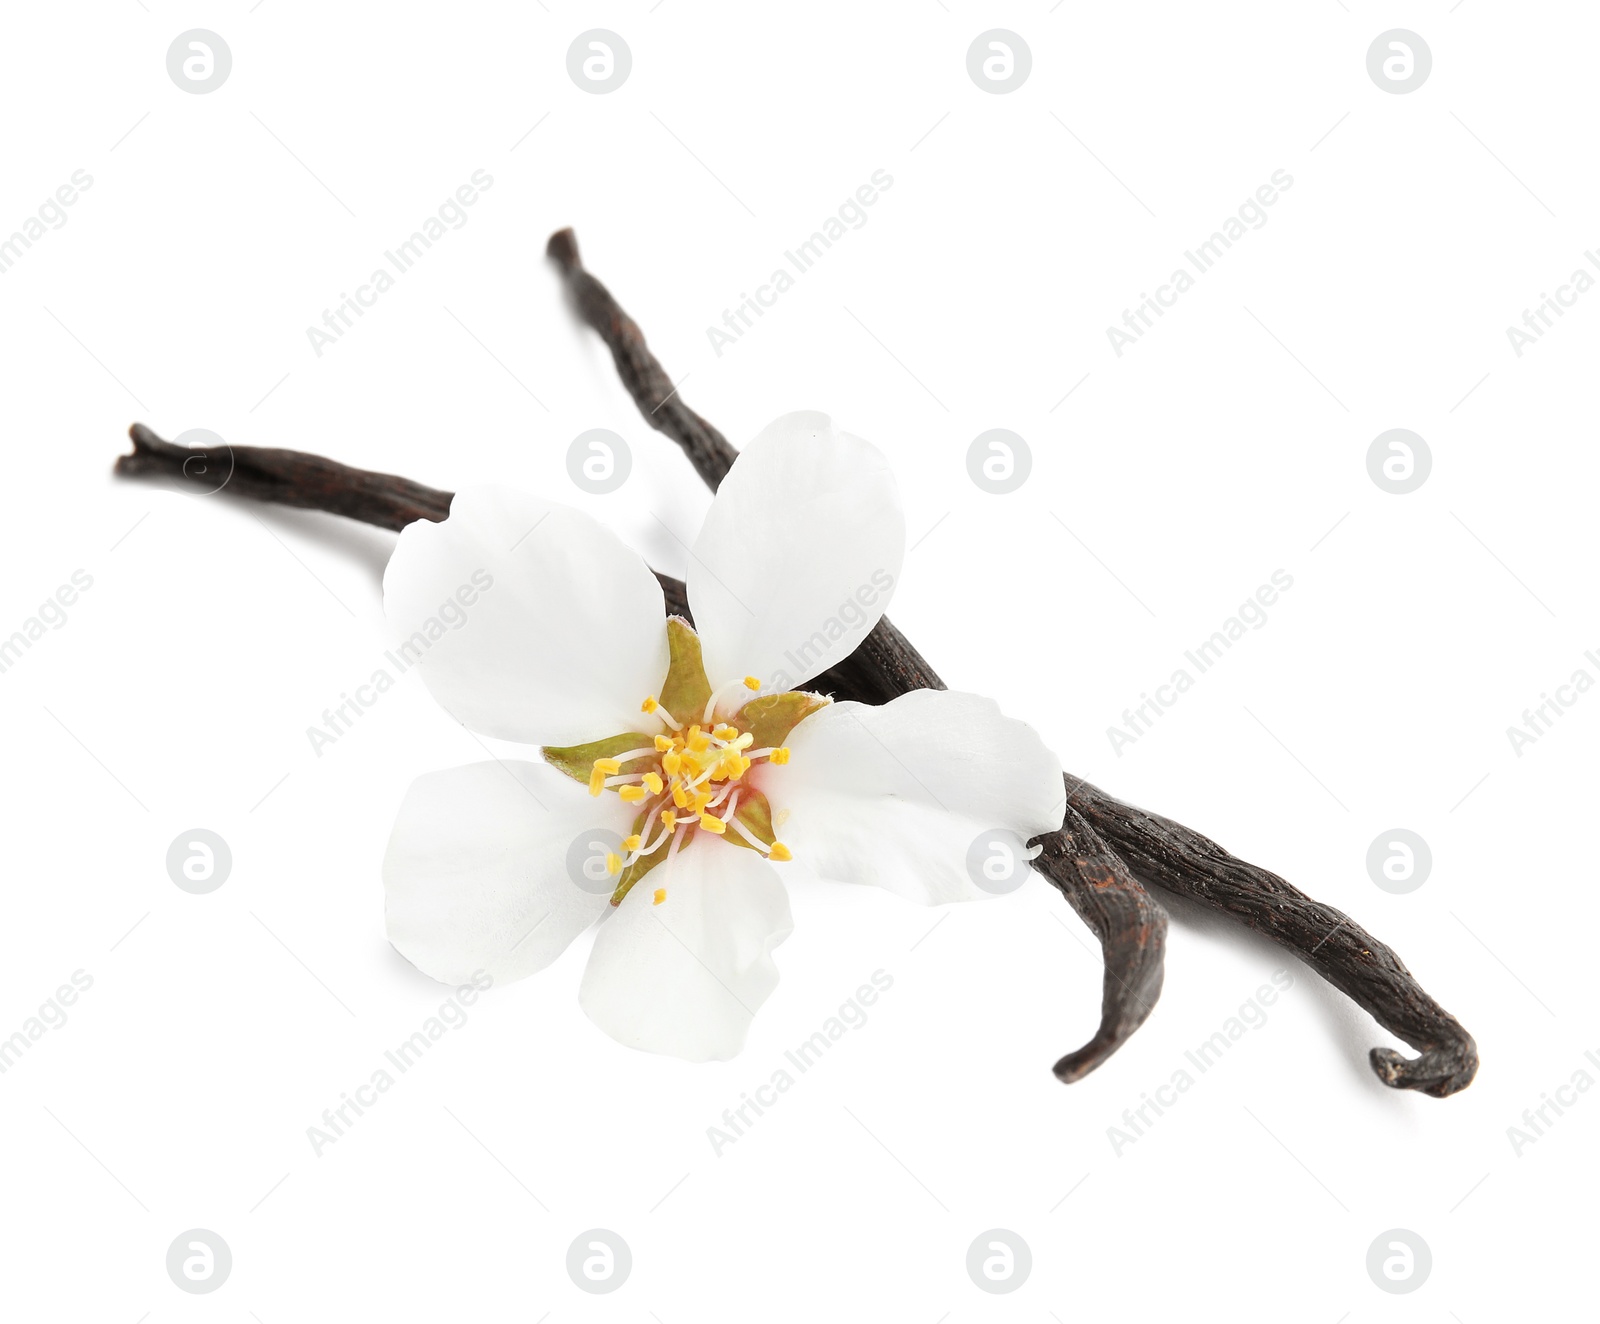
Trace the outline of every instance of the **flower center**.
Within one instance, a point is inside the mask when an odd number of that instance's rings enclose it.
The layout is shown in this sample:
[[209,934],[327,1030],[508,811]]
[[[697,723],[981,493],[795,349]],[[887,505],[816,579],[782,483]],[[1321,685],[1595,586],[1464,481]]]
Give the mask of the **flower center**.
[[[670,666],[658,692],[645,698],[640,711],[654,720],[645,729],[623,732],[578,745],[541,748],[547,763],[587,787],[594,797],[613,790],[636,812],[629,834],[607,858],[607,870],[616,880],[611,901],[616,906],[646,873],[677,854],[699,832],[709,833],[735,848],[750,849],[776,862],[792,860],[791,849],[776,837],[787,811],[775,813],[751,775],[764,763],[780,765],[790,762],[786,741],[799,723],[831,702],[826,696],[799,691],[763,691],[762,683],[753,675],[714,688],[705,673],[699,638],[686,620],[673,616],[665,621]],[[652,889],[655,905],[666,900],[666,888]]]
[[[614,904],[649,867],[676,854],[699,829],[721,838],[733,834],[732,844],[746,846],[777,862],[792,860],[791,850],[774,836],[771,811],[763,795],[745,777],[758,763],[787,764],[791,753],[785,745],[755,747],[756,733],[716,719],[717,695],[710,696],[698,721],[685,724],[649,695],[640,710],[658,718],[668,730],[654,736],[652,744],[592,760],[587,787],[593,797],[614,789],[624,802],[641,807],[632,832],[622,843],[622,852],[607,855],[607,871],[620,878]],[[751,676],[739,684],[754,691],[760,684]],[[665,898],[662,890],[657,889],[656,904]]]

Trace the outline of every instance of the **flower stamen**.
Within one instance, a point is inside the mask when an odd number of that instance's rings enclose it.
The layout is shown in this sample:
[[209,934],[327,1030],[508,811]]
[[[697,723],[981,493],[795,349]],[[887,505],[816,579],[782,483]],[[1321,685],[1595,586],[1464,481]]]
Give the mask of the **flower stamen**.
[[740,820],[733,818],[729,824],[741,839],[763,854],[769,854],[772,848],[766,843],[762,841]]
[[710,725],[713,721],[719,704],[730,694],[735,695],[742,690],[760,690],[760,680],[752,675],[742,679],[733,681],[712,692],[706,703],[702,716],[702,725]]
[[671,730],[675,732],[681,730],[682,725],[653,695],[646,698],[641,705],[641,712],[653,715],[659,719]]

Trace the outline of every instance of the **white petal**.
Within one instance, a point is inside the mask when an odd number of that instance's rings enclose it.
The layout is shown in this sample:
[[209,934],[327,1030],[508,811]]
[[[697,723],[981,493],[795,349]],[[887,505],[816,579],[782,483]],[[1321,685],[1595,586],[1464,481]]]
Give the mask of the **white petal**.
[[589,838],[615,843],[632,828],[632,810],[615,797],[589,798],[586,789],[547,765],[518,762],[482,763],[426,774],[412,784],[401,807],[384,862],[388,937],[396,949],[423,972],[444,982],[462,983],[481,970],[498,983],[522,978],[546,967],[607,908],[612,880],[585,876],[575,846],[590,857]]
[[595,520],[578,511],[505,488],[483,487],[457,493],[445,522],[416,521],[403,530],[384,577],[385,611],[399,639],[393,655],[417,666],[434,697],[459,721],[484,735],[558,746],[586,742],[632,729],[642,700],[658,688],[668,669],[663,597],[659,584],[641,558]]
[[[755,1012],[778,984],[778,972],[770,952],[793,931],[787,895],[772,866],[754,851],[703,838],[642,878],[598,931],[580,989],[580,1002],[587,1016],[621,1044],[692,1061],[725,1060],[739,1053]],[[656,890],[665,889],[665,900],[655,905]]]
[[869,443],[834,429],[828,416],[818,413],[793,413],[776,420],[745,448],[723,481],[693,549],[687,576],[689,600],[702,639],[707,673],[714,687],[751,674],[777,689],[792,689],[852,653],[883,615],[899,576],[904,552],[904,525],[896,483],[883,455]]
[[785,766],[764,768],[761,784],[776,816],[789,811],[777,833],[801,863],[826,879],[876,884],[925,905],[994,895],[995,886],[980,886],[968,860],[975,843],[1003,828],[1022,841],[1060,828],[1065,814],[1064,786],[1060,764],[1028,724],[1004,717],[994,702],[976,695],[920,689],[878,707],[852,702],[835,703],[804,719],[787,740],[792,760]]

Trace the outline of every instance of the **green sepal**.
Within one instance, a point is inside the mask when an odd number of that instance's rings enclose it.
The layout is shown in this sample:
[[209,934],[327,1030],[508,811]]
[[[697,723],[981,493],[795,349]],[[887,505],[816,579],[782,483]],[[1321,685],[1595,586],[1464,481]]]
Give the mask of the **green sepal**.
[[624,766],[634,765],[631,770],[640,771],[648,762],[658,758],[654,748],[654,736],[637,733],[626,732],[614,736],[580,745],[565,747],[543,747],[541,751],[547,763],[584,785],[588,784],[595,761],[604,758],[613,758],[622,753],[637,749],[649,750],[648,754],[637,757]]
[[[750,787],[741,791],[738,805],[734,818],[769,848],[776,836],[769,802],[761,792]],[[723,840],[730,844],[753,850],[757,848],[734,830],[730,830],[725,833]]]
[[[618,906],[633,886],[658,865],[666,860],[672,847],[670,838],[651,854],[643,856],[632,865],[622,870],[610,901],[611,906]],[[655,806],[641,814],[635,821],[631,832],[648,841],[648,830],[658,828],[661,802],[657,802]],[[688,844],[696,829],[690,827],[683,843]]]
[[680,617],[672,616],[666,622],[670,661],[669,670],[658,699],[661,706],[683,725],[700,722],[705,708],[711,697],[711,686],[704,669],[700,639],[691,626]]
[[799,691],[790,691],[757,697],[746,703],[732,721],[741,732],[749,732],[754,736],[753,748],[780,747],[797,724],[832,701],[826,696]]

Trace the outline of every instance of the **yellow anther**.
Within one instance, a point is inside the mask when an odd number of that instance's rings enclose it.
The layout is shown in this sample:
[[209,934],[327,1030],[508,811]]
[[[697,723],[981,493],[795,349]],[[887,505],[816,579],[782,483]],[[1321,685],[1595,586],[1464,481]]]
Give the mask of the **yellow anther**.
[[681,809],[689,809],[693,799],[692,795],[681,785],[674,785],[672,792],[672,797],[676,806]]
[[668,831],[673,830],[676,825],[677,817],[674,811],[666,809],[662,809],[659,816],[660,820]]
[[661,777],[652,770],[643,774],[643,783],[651,795],[656,795],[662,792],[664,785]]
[[679,772],[682,765],[682,756],[676,752],[669,751],[664,754],[662,760],[663,771],[669,776],[676,776]]
[[725,821],[709,813],[701,813],[699,820],[699,825],[706,830],[716,835],[723,835],[726,831],[726,825]]
[[761,682],[756,676],[746,676],[743,681],[744,686],[752,691],[759,690]]
[[659,705],[657,699],[653,696],[647,696],[641,705],[641,712],[648,714],[653,713],[658,709]]
[[613,758],[603,758],[595,760],[594,769],[598,770],[607,776],[616,775],[621,772],[621,762]]
[[695,806],[695,812],[698,813],[706,808],[713,797],[711,792],[706,791],[697,791],[694,796]]
[[666,889],[662,888],[656,888],[653,894],[652,905],[659,905],[663,903],[667,895]]
[[593,768],[589,781],[589,793],[593,796],[597,797],[603,792],[606,773],[597,765]]
[[779,747],[774,749],[769,757],[769,761],[776,765],[784,765],[790,762],[791,752],[788,747]]
[[740,734],[735,727],[725,725],[720,725],[714,729],[713,733],[716,738],[725,742],[732,741]]
[[657,751],[664,753],[673,749],[673,740],[665,734],[659,734],[654,737],[654,746]]
[[641,843],[641,836],[637,834],[633,834],[624,839],[622,843],[623,849],[629,852],[637,851],[640,847]]
[[643,786],[636,784],[630,784],[619,787],[619,795],[624,802],[631,803],[638,803],[646,797],[646,792]]
[[768,858],[775,861],[782,862],[790,861],[793,857],[791,851],[784,843],[775,841],[770,848]]
[[619,855],[613,852],[608,852],[606,856],[606,867],[608,875],[614,875],[620,872],[622,865],[622,861]]
[[686,747],[693,753],[702,753],[709,748],[710,741],[708,736],[696,727],[691,727]]

